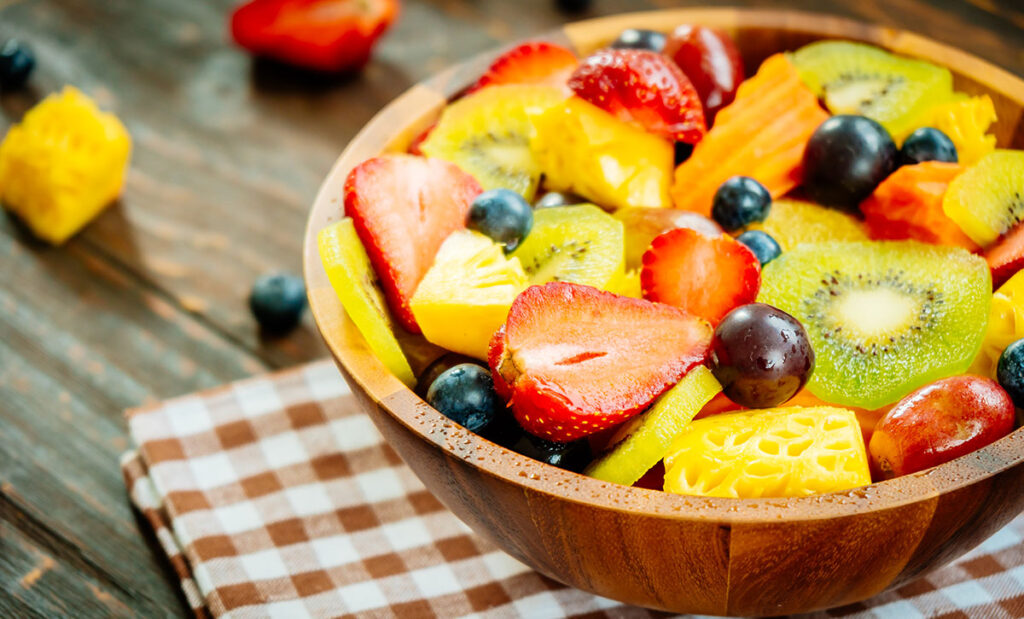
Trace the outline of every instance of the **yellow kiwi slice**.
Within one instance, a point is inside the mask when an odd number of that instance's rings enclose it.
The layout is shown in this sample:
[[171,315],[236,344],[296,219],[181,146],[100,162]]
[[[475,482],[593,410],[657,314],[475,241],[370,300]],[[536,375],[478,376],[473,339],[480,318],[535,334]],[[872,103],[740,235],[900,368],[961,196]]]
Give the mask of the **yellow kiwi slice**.
[[923,61],[897,56],[874,46],[846,41],[821,41],[806,46],[791,54],[790,58],[799,71],[804,82],[822,99],[833,114],[853,114],[867,116],[882,124],[898,142],[913,130],[915,122],[930,107],[953,97],[952,75],[949,70]]
[[375,274],[350,218],[346,218],[321,230],[318,234],[318,249],[322,262],[331,284],[343,307],[366,341],[370,349],[385,366],[410,388],[415,385],[416,379],[406,358],[394,334],[383,297],[375,283]]
[[518,192],[528,201],[532,201],[541,175],[541,169],[530,147],[530,141],[535,132],[533,119],[550,108],[561,103],[566,96],[562,88],[544,86],[507,85],[484,88],[452,103],[445,109],[437,125],[420,147],[424,154],[452,162],[476,178],[484,190],[504,188]]
[[943,210],[974,242],[984,247],[990,246],[1024,219],[1024,151],[1008,150],[997,150],[983,157],[973,166],[955,178],[949,185],[943,199]]

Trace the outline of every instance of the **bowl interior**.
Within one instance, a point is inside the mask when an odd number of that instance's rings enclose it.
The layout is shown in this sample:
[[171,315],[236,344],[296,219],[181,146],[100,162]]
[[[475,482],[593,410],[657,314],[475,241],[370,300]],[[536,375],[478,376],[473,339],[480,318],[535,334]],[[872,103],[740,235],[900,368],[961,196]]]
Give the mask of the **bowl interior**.
[[[476,79],[501,49],[473,58],[413,87],[386,107],[350,142],[323,183],[310,215],[304,244],[304,269],[312,311],[323,338],[355,391],[452,457],[467,461],[483,473],[567,500],[600,505],[608,509],[639,512],[673,518],[732,522],[831,517],[891,508],[950,492],[1024,462],[1024,428],[970,455],[929,470],[843,493],[786,499],[721,499],[683,496],[610,484],[543,464],[482,439],[446,419],[390,374],[368,349],[361,335],[345,314],[326,277],[317,254],[316,232],[343,217],[342,186],[349,171],[362,161],[380,153],[404,151],[410,142],[436,119],[446,102]],[[867,42],[949,67],[954,72],[956,88],[971,94],[990,94],[999,118],[993,130],[1001,147],[1024,148],[1024,81],[969,54],[915,34],[829,16],[783,11],[720,9],[683,9],[623,15],[575,23],[536,38],[567,45],[583,55],[612,41],[623,28],[633,27],[668,30],[681,23],[697,23],[724,29],[735,37],[749,74],[766,56],[824,38],[842,38]],[[417,374],[439,353],[439,349],[397,330]]]

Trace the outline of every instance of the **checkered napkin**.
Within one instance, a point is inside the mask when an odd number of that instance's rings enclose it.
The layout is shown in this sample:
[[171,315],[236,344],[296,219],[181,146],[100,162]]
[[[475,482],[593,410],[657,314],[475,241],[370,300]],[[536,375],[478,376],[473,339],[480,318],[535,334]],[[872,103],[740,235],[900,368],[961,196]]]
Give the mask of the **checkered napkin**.
[[[651,616],[655,614],[562,586],[539,575],[476,536],[441,505],[384,442],[357,403],[331,361],[322,361],[272,376],[247,380],[127,413],[136,450],[123,455],[122,466],[132,502],[147,519],[179,578],[186,598],[197,616],[270,617],[329,617],[347,615],[415,617],[430,616],[556,617],[561,616]],[[1024,617],[1024,516],[1015,521],[957,563],[894,592],[819,616],[951,616]]]

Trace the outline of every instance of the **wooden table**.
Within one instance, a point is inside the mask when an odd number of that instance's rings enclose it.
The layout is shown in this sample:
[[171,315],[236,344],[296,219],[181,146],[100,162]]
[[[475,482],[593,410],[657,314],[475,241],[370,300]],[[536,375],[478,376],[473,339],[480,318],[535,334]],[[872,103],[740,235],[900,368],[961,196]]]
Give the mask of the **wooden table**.
[[[122,200],[61,249],[39,245],[5,216],[0,221],[0,616],[180,615],[187,611],[175,582],[129,507],[117,458],[129,446],[122,409],[321,357],[326,353],[310,320],[286,338],[261,338],[244,301],[256,276],[276,268],[299,272],[301,239],[307,211],[320,181],[348,139],[386,102],[415,82],[474,52],[549,29],[573,17],[558,12],[550,0],[405,0],[403,16],[361,76],[324,83],[253,61],[228,43],[225,22],[232,0],[0,0],[0,39],[18,35],[33,44],[39,63],[29,92],[0,96],[0,134],[41,96],[68,83],[79,87],[122,117],[134,139],[132,166]],[[1024,9],[1017,0],[734,0],[728,4],[822,10],[920,31],[1024,75]],[[590,15],[695,4],[700,2],[597,0]]]

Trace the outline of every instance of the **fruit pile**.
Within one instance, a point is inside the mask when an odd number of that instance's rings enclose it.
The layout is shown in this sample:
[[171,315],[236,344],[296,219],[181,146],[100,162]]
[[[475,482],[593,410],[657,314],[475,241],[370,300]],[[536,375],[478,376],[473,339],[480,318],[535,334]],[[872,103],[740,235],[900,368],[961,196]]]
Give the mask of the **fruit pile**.
[[[733,39],[714,29],[685,24],[669,34],[632,30],[585,58],[552,43],[528,43],[506,52],[403,153],[377,156],[353,168],[344,187],[345,218],[319,232],[320,252],[337,294],[377,360],[447,417],[485,438],[531,457],[606,481],[684,494],[729,497],[781,497],[839,491],[930,468],[994,442],[1015,428],[1015,408],[1024,402],[1024,152],[995,149],[993,101],[957,93],[947,69],[859,43],[827,40],[766,58],[749,78]],[[442,350],[418,378],[399,344],[417,333]]]

